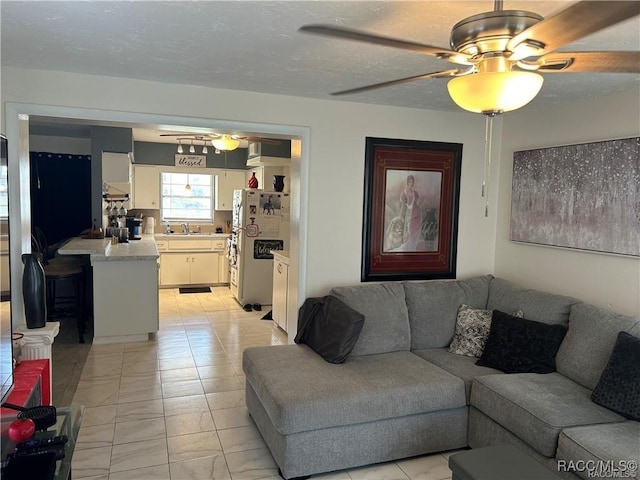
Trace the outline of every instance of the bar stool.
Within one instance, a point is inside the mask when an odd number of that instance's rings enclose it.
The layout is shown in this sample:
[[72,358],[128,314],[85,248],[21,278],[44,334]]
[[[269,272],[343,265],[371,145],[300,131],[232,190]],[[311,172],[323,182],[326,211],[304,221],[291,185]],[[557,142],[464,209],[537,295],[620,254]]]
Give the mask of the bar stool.
[[59,282],[68,281],[73,291],[72,299],[74,300],[75,306],[75,312],[79,343],[84,343],[85,324],[84,313],[84,274],[82,265],[77,263],[69,262],[55,262],[44,266],[47,294],[47,310],[49,318],[53,317],[56,305],[56,300],[65,300],[56,296],[56,288]]

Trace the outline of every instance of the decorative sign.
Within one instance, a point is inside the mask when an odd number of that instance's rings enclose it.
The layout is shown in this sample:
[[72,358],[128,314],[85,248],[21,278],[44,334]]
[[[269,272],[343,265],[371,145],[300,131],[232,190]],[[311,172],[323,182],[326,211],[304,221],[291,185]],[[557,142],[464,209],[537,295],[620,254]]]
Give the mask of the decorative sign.
[[175,167],[200,168],[206,168],[206,155],[195,155],[175,154]]
[[284,250],[284,240],[254,240],[254,250],[253,255],[254,259],[274,259],[273,254],[270,252],[273,250]]

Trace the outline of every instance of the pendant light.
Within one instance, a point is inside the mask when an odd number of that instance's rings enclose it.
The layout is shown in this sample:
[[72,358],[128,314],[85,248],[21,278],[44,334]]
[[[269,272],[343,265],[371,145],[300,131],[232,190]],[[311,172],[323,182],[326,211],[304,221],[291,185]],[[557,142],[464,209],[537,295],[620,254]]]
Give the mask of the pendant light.
[[206,143],[206,141],[203,145],[202,149],[202,153],[204,154],[208,154],[208,149]]
[[182,154],[184,150],[183,149],[182,145],[181,144],[181,140],[178,140],[179,142],[177,150],[177,153]]

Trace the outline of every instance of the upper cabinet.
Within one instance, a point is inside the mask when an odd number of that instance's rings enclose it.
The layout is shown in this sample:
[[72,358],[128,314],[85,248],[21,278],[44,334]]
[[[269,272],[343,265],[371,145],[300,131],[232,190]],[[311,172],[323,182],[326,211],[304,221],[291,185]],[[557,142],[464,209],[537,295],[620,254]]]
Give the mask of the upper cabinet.
[[250,143],[249,145],[247,162],[246,163],[247,167],[258,167],[263,166],[276,167],[289,166],[291,162],[291,140],[281,140],[279,144],[275,145],[255,143]]
[[245,188],[245,170],[226,170],[215,176],[215,210],[232,210],[233,202],[233,191],[239,189]]
[[159,209],[160,187],[160,170],[155,165],[139,165],[135,164],[133,168],[134,173],[133,178],[133,208],[142,209]]
[[103,152],[102,155],[102,180],[111,183],[130,183],[132,174],[132,164],[130,154]]

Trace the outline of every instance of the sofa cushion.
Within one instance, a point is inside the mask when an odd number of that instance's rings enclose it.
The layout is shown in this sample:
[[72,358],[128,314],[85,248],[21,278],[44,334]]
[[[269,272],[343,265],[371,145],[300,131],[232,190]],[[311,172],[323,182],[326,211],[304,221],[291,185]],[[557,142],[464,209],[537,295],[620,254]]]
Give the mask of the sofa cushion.
[[507,373],[550,373],[555,371],[555,355],[566,333],[566,327],[562,325],[550,325],[540,322],[520,318],[495,310],[493,313],[489,335],[483,353],[475,364],[498,369]]
[[[606,468],[611,467],[618,468],[622,476],[636,477],[631,474],[640,462],[640,423],[633,421],[626,422],[567,428],[560,433],[558,444],[557,455],[559,469],[573,471],[583,479],[598,478],[610,478],[614,477],[611,470],[598,471],[600,467]],[[572,464],[577,467],[574,471],[569,468]]]
[[478,360],[474,357],[463,356],[451,353],[447,348],[435,348],[429,349],[414,350],[413,353],[454,375],[462,379],[465,385],[465,391],[467,403],[469,403],[472,382],[474,378],[481,375],[496,374],[504,374],[499,370],[474,364]]
[[552,324],[567,324],[572,305],[580,303],[580,300],[573,298],[521,287],[509,281],[494,277],[489,287],[487,309],[509,312],[521,310],[527,319]]
[[573,426],[624,421],[623,417],[592,402],[590,398],[591,391],[556,372],[544,375],[529,373],[506,375],[488,375],[476,377],[473,381],[470,404],[487,416],[525,442],[545,457],[553,457],[556,451],[558,435],[565,428]]
[[462,303],[475,308],[486,308],[488,290],[492,275],[487,275],[463,280],[451,281],[441,280],[422,282],[404,282],[404,286],[411,330],[411,349],[437,348],[449,346],[454,333],[458,308]]
[[405,300],[404,288],[401,283],[386,283],[336,287],[331,290],[330,294],[341,300],[349,306],[364,315],[365,321],[359,337],[350,355],[366,355],[405,350],[410,350],[410,333],[407,306]]
[[625,331],[635,336],[640,336],[640,319],[622,315],[588,304],[579,304],[572,307],[567,334],[559,349],[556,359],[557,371],[586,387],[593,390],[598,382],[602,373],[608,362],[619,332]]
[[463,381],[408,351],[396,352],[378,355],[351,356],[343,364],[331,364],[326,362],[305,345],[285,345],[246,348],[243,355],[243,367],[246,377],[268,414],[275,428],[282,434],[286,434],[361,423],[462,407],[466,406]]
[[618,335],[611,357],[597,385],[592,394],[592,401],[613,411],[633,420],[640,421],[640,338],[621,331]]
[[322,298],[307,298],[300,309],[298,321],[298,330],[294,342],[306,344],[327,361],[331,363],[343,363],[352,350],[360,334],[364,321],[364,315],[356,311],[337,298],[330,295]]

